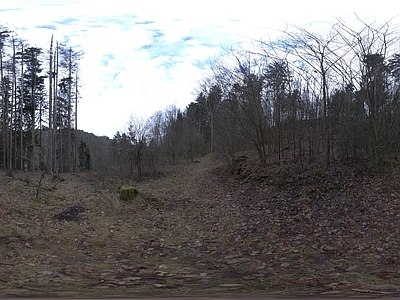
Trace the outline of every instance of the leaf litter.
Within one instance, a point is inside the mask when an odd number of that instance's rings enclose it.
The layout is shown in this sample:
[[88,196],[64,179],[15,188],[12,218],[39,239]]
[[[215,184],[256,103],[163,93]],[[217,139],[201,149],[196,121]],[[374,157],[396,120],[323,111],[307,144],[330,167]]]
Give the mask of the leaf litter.
[[[117,187],[104,190],[91,181],[89,175],[67,174],[64,181],[53,182],[50,176],[43,179],[42,204],[32,201],[35,189],[17,180],[2,179],[0,250],[0,286],[3,291],[52,295],[74,294],[79,295],[178,295],[234,292],[239,293],[269,293],[307,295],[315,294],[334,295],[394,295],[399,293],[400,285],[399,178],[397,169],[385,174],[370,174],[345,168],[336,172],[299,171],[294,167],[282,170],[250,168],[238,176],[215,155],[210,154],[199,159],[199,163],[181,165],[179,169],[158,178],[137,182],[140,196],[134,203],[121,202],[118,198]],[[74,222],[54,219],[54,215],[75,205],[85,207],[85,214]],[[36,182],[33,173],[30,182]]]

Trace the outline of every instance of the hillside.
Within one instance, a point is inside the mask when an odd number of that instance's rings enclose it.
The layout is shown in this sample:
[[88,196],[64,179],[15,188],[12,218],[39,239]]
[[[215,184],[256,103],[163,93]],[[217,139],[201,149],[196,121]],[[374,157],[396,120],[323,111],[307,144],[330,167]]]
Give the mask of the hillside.
[[[298,171],[294,166],[271,166],[264,170],[256,169],[245,161],[241,163],[240,172],[234,172],[215,154],[209,154],[192,163],[183,163],[164,175],[134,183],[141,193],[134,202],[119,201],[118,182],[97,183],[94,173],[65,174],[59,176],[45,175],[41,184],[40,201],[34,201],[40,174],[16,172],[14,178],[0,177],[0,296],[56,296],[145,295],[194,295],[236,293],[299,295],[321,294],[328,295],[398,295],[400,288],[399,248],[400,182],[398,167],[385,174],[371,174],[344,168],[339,172]],[[54,217],[74,205],[82,206],[87,210],[78,214],[76,221],[61,221]]]

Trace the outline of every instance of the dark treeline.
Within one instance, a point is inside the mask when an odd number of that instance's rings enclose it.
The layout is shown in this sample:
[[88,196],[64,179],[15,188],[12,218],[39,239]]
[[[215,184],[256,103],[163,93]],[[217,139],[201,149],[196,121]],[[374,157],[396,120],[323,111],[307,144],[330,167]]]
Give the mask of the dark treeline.
[[13,31],[0,27],[0,86],[1,108],[0,165],[6,169],[8,176],[14,170],[46,170],[52,172],[66,172],[76,170],[80,166],[85,169],[89,164],[78,161],[86,156],[79,155],[79,150],[84,152],[83,146],[78,144],[76,135],[78,91],[79,84],[78,67],[81,54],[49,37],[49,45],[47,50],[35,46],[31,46],[28,42],[19,38]]
[[255,41],[249,48],[235,47],[212,62],[212,74],[199,84],[195,100],[182,111],[173,106],[155,114],[147,121],[131,119],[127,132],[116,134],[112,142],[114,162],[119,174],[129,176],[141,175],[147,172],[156,172],[161,163],[173,163],[183,158],[193,161],[196,156],[213,151],[218,151],[226,155],[234,166],[239,152],[251,148],[257,153],[259,166],[264,167],[270,163],[291,161],[303,166],[316,166],[320,168],[342,164],[355,164],[380,169],[397,164],[396,159],[400,149],[400,41],[397,27],[388,22],[381,24],[369,24],[357,19],[352,27],[339,20],[334,24],[318,32],[313,32],[304,28],[294,27],[285,31],[279,40],[269,41]]

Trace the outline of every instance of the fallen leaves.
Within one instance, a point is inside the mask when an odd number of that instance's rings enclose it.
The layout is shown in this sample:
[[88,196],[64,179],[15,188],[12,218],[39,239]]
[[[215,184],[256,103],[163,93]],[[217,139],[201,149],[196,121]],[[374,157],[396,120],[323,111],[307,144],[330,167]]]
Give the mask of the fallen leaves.
[[[284,293],[339,295],[382,295],[398,293],[400,284],[399,252],[400,248],[400,198],[398,178],[385,179],[377,175],[349,174],[347,169],[333,175],[329,173],[316,176],[311,171],[299,172],[295,170],[274,171],[257,178],[257,172],[266,172],[260,169],[252,173],[258,181],[248,180],[243,184],[224,167],[219,167],[204,158],[204,163],[187,165],[184,173],[138,183],[138,188],[149,196],[134,208],[123,202],[115,207],[112,192],[95,193],[90,184],[74,181],[57,183],[57,189],[45,193],[62,193],[70,202],[34,207],[27,202],[20,204],[15,199],[0,206],[4,220],[0,221],[4,229],[0,234],[1,271],[3,283],[10,288],[29,284],[57,289],[69,288],[86,290],[131,291],[168,293],[170,289],[176,293],[190,291],[194,293],[236,291],[278,291]],[[53,215],[78,201],[75,190],[80,190],[86,206],[85,218],[77,222],[55,222]],[[73,193],[66,190],[69,184],[75,184]]]

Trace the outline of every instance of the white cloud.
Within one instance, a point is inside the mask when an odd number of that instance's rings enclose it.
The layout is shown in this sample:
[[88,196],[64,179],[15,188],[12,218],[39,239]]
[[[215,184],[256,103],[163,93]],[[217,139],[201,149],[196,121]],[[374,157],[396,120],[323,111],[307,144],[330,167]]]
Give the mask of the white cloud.
[[1,24],[14,30],[30,43],[48,49],[51,35],[60,42],[67,40],[70,46],[85,52],[81,64],[82,96],[78,110],[78,126],[87,131],[100,135],[113,136],[117,130],[124,130],[131,114],[149,117],[154,111],[163,109],[171,103],[183,108],[194,99],[193,91],[204,74],[208,59],[220,53],[222,45],[227,47],[235,43],[259,39],[266,35],[279,35],[279,31],[285,29],[286,24],[295,24],[301,26],[315,22],[333,22],[335,17],[346,17],[356,11],[360,18],[375,18],[379,21],[389,19],[398,5],[396,0],[380,0],[378,6],[375,1],[339,0],[323,4],[318,0],[294,0],[280,1],[248,0],[244,2],[229,2],[214,0],[192,1],[170,0],[148,0],[144,1],[114,0],[110,2],[85,0],[56,1],[46,0],[27,1],[9,0],[2,0],[0,15]]

